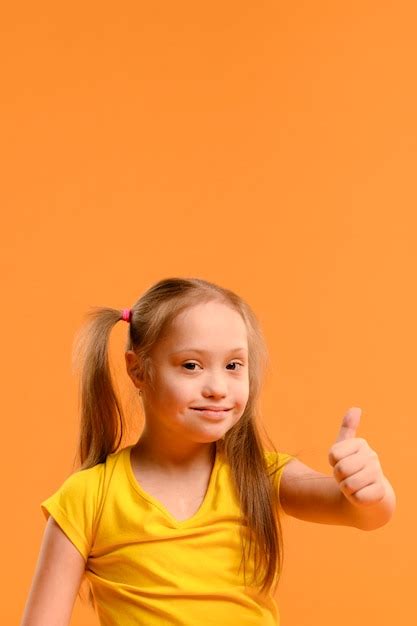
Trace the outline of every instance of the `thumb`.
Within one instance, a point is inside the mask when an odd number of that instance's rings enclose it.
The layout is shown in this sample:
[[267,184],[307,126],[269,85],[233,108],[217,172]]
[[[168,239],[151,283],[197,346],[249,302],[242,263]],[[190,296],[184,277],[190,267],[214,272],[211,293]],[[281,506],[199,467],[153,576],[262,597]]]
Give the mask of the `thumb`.
[[344,417],[336,441],[337,442],[356,437],[356,432],[359,426],[362,410],[357,407],[350,407]]

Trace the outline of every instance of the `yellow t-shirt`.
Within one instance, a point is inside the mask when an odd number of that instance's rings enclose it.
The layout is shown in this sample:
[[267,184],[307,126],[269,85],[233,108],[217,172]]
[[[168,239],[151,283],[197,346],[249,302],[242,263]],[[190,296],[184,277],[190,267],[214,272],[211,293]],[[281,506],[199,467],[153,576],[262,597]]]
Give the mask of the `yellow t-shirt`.
[[[56,492],[40,504],[46,519],[51,515],[86,560],[86,576],[91,584],[101,626],[278,626],[279,612],[273,596],[260,596],[255,588],[244,586],[243,564],[238,575],[241,560],[240,509],[237,495],[233,487],[229,466],[218,448],[206,495],[198,511],[189,520],[177,521],[160,502],[142,489],[135,477],[130,460],[132,445],[107,456],[106,462],[84,470],[77,470],[67,478]],[[280,465],[294,457],[278,452]],[[275,474],[275,483],[278,490],[283,469]],[[268,462],[275,459],[275,453],[265,451]],[[247,582],[251,580],[253,569],[246,567]]]

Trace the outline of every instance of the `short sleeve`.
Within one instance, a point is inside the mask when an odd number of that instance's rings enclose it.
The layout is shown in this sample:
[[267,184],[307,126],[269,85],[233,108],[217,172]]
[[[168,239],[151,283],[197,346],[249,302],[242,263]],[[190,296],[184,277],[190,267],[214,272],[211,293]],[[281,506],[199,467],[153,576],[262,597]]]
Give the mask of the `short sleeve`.
[[280,485],[283,471],[288,462],[297,457],[287,453],[281,452],[266,452],[265,454],[266,456],[268,467],[272,467],[275,471],[273,479],[277,495],[279,509],[282,511],[280,496]]
[[95,521],[98,510],[103,469],[103,464],[99,464],[94,467],[76,471],[65,480],[56,492],[41,503],[41,509],[47,521],[51,515],[78,550],[86,562],[90,553],[93,539]]

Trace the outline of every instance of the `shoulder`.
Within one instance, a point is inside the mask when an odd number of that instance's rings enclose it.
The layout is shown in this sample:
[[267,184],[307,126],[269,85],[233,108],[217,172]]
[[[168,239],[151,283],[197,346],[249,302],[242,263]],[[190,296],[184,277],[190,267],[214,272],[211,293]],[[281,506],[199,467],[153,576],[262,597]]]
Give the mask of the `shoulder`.
[[83,489],[88,490],[97,486],[105,472],[105,463],[100,463],[96,465],[88,468],[81,468],[77,469],[65,479],[60,488],[69,489]]
[[61,488],[72,489],[70,488],[77,489],[76,488],[88,490],[98,488],[105,481],[107,476],[112,473],[125,448],[124,448],[112,453],[108,454],[105,461],[86,468],[79,468],[73,471],[64,481],[61,486]]
[[297,460],[294,456],[288,453],[280,451],[268,451],[264,450],[264,458],[265,458],[268,475],[272,478],[277,488],[279,491],[282,476],[286,470],[287,466],[290,465]]
[[268,467],[273,467],[277,469],[280,469],[287,465],[291,460],[296,458],[292,455],[282,451],[270,451],[264,450],[264,456]]
[[103,482],[105,467],[105,463],[101,463],[89,468],[81,469],[76,470],[64,479],[49,498],[41,504],[54,503],[62,508],[70,506],[79,506],[84,502],[89,502],[91,506],[96,503],[98,493]]

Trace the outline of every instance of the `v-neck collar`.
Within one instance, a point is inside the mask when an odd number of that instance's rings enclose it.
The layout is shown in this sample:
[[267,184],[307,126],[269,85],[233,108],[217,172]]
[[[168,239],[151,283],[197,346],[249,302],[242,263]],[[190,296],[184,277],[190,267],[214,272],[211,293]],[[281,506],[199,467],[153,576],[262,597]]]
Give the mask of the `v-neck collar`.
[[174,527],[179,528],[193,525],[197,519],[201,517],[209,506],[212,499],[212,495],[220,463],[220,453],[216,445],[216,451],[215,458],[206,492],[203,500],[199,508],[194,515],[184,520],[179,520],[175,518],[159,500],[144,490],[138,481],[133,471],[131,460],[131,451],[134,445],[124,448],[124,464],[126,473],[131,484],[136,491],[146,500],[159,509]]

